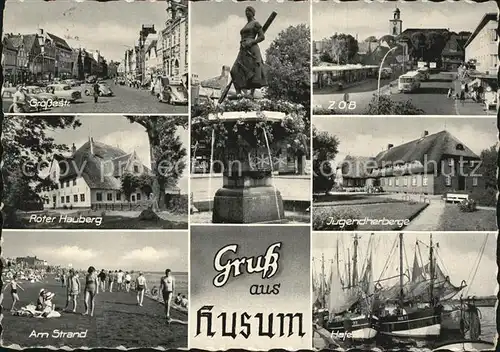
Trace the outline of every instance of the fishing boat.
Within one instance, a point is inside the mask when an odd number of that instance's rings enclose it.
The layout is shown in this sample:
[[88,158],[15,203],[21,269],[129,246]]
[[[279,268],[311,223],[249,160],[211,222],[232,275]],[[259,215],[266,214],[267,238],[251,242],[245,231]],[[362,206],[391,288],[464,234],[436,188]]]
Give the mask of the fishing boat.
[[378,317],[371,313],[371,295],[370,291],[373,291],[373,283],[372,274],[371,255],[368,257],[366,266],[360,279],[358,275],[358,238],[356,234],[354,237],[354,249],[351,263],[350,252],[347,253],[346,272],[344,276],[340,267],[339,249],[337,240],[337,247],[335,259],[331,261],[332,262],[329,279],[325,281],[324,268],[324,257],[322,257],[322,273],[320,282],[316,284],[318,288],[317,302],[323,302],[317,305],[323,307],[323,319],[321,325],[329,331],[333,337],[337,337],[341,340],[366,340],[373,339],[377,334]]
[[464,280],[460,286],[453,285],[450,281],[449,277],[445,276],[436,260],[435,253],[435,245],[430,234],[429,251],[429,262],[421,266],[418,260],[421,255],[419,242],[417,242],[411,276],[409,282],[405,282],[406,277],[403,260],[404,250],[403,234],[399,234],[399,283],[386,289],[382,288],[379,293],[378,297],[382,302],[382,308],[379,312],[380,322],[380,333],[384,335],[399,337],[424,338],[431,338],[440,336],[444,325],[456,325],[448,319],[448,312],[441,303],[455,297],[466,285]]

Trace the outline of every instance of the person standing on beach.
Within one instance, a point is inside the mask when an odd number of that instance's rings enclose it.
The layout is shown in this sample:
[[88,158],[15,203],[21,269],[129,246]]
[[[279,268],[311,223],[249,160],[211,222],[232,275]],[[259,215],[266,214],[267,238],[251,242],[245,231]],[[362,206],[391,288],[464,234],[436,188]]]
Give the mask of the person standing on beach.
[[68,278],[68,290],[67,288],[68,296],[66,305],[63,311],[67,311],[68,310],[70,301],[72,302],[73,306],[72,312],[75,313],[77,309],[77,298],[80,292],[81,285],[80,280],[78,274],[72,269],[71,269],[69,274],[70,274]]
[[109,271],[107,276],[108,278],[108,282],[109,292],[112,292],[113,284],[113,272],[111,271]]
[[99,280],[100,288],[101,292],[105,292],[106,284],[106,273],[103,268],[98,276]]
[[124,274],[121,269],[118,272],[117,277],[117,281],[118,287],[117,285],[117,290],[123,291],[123,282]]
[[24,290],[19,284],[17,281],[17,275],[14,275],[11,281],[5,286],[4,291],[5,291],[10,284],[11,288],[11,297],[13,301],[11,308],[11,310],[12,312],[15,308],[15,304],[20,300],[18,294],[17,290],[18,288],[24,291]]
[[127,293],[130,291],[131,284],[131,280],[132,280],[131,276],[128,271],[125,274],[125,289]]
[[82,315],[90,315],[92,317],[94,313],[95,300],[95,296],[97,293],[98,281],[96,273],[96,269],[92,266],[88,267],[88,272],[86,276],[85,283],[84,295],[85,313]]
[[165,307],[165,311],[167,322],[170,322],[170,306],[175,289],[175,278],[171,274],[171,270],[166,268],[165,275],[161,279],[160,286],[160,290],[162,293],[163,298]]
[[147,288],[147,281],[142,272],[140,272],[139,275],[136,280],[137,300],[138,305],[142,307],[143,305],[144,294]]

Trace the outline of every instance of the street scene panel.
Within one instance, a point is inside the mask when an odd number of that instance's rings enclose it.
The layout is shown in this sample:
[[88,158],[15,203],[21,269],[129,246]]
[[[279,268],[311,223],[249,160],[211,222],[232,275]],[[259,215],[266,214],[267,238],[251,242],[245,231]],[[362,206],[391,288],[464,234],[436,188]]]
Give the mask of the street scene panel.
[[2,45],[2,61],[4,80],[2,88],[3,112],[12,114],[83,113],[151,113],[180,114],[188,112],[188,27],[187,23],[188,11],[187,0],[153,2],[126,2],[122,1],[104,2],[87,1],[83,2],[7,2],[4,11]]
[[496,232],[440,233],[417,232],[389,233],[316,233],[312,234],[313,270],[313,323],[314,333],[313,344],[316,349],[379,348],[390,351],[396,348],[442,350],[493,350],[496,342],[495,306],[497,302],[496,275]]
[[397,117],[336,117],[335,127],[331,123],[331,116],[313,118],[314,177],[313,182],[313,229],[320,231],[460,231],[493,231],[497,229],[496,206],[497,183],[496,178],[498,150],[497,146],[496,117],[461,118]]
[[96,116],[52,116],[6,116],[3,121],[3,144],[10,157],[4,159],[3,177],[6,193],[4,199],[4,228],[14,229],[188,229],[188,186],[187,145],[189,137],[187,116]]
[[[192,89],[191,142],[191,222],[196,223],[262,223],[266,222],[309,223],[310,189],[310,35],[309,23],[310,7],[308,2],[222,2],[192,2],[191,7],[192,38],[191,51]],[[215,53],[207,57],[206,52]]]
[[496,32],[498,25],[498,10],[495,3],[443,2],[439,3],[409,2],[378,2],[367,5],[361,2],[346,2],[338,3],[323,1],[313,3],[313,108],[316,115],[346,114],[367,115],[496,115],[497,105],[498,36]]
[[51,346],[57,348],[115,348],[121,346],[127,348],[186,348],[188,343],[188,231],[164,232],[142,232],[139,245],[137,232],[105,232],[100,231],[82,232],[75,231],[65,232],[51,231],[42,233],[3,231],[2,253],[4,265],[2,275],[5,290],[4,299],[2,346],[14,348],[41,347]]

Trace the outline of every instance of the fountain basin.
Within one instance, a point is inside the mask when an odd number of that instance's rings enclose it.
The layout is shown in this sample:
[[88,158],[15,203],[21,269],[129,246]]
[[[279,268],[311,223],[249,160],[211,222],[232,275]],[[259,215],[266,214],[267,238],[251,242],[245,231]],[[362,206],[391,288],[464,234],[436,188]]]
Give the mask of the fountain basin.
[[259,111],[261,112],[253,111],[230,111],[219,114],[209,114],[208,119],[210,121],[218,120],[221,121],[232,121],[243,120],[247,122],[254,122],[262,121],[281,122],[286,118],[286,114],[282,112],[270,111]]

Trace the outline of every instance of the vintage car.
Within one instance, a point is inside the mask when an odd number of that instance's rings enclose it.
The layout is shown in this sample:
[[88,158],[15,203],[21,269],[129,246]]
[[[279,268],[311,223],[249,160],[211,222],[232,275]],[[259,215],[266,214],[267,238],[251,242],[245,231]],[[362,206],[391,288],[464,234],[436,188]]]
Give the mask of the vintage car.
[[37,98],[39,100],[46,100],[57,101],[58,99],[57,95],[50,93],[46,92],[46,90],[40,87],[36,86],[27,86],[26,88],[28,94],[33,96]]
[[153,92],[160,102],[164,102],[172,105],[177,104],[184,105],[188,103],[188,91],[185,85],[181,79],[170,79],[165,76],[158,76],[155,81],[153,89]]
[[47,86],[47,91],[53,91],[53,94],[57,96],[59,100],[60,99],[72,102],[74,102],[80,99],[81,99],[81,92],[77,90],[71,88],[69,85],[65,84],[52,84]]
[[[2,88],[2,104],[4,113],[14,113],[14,109],[13,98],[16,92],[16,88]],[[26,102],[25,109],[29,110],[25,112],[31,113],[38,112],[42,110],[41,106],[39,106],[37,98],[29,94],[25,94],[26,96]]]
[[[99,88],[99,96],[113,96],[114,94],[110,87],[105,83],[98,82]],[[88,96],[94,95],[93,94],[93,85],[90,85],[85,88],[84,94]]]

